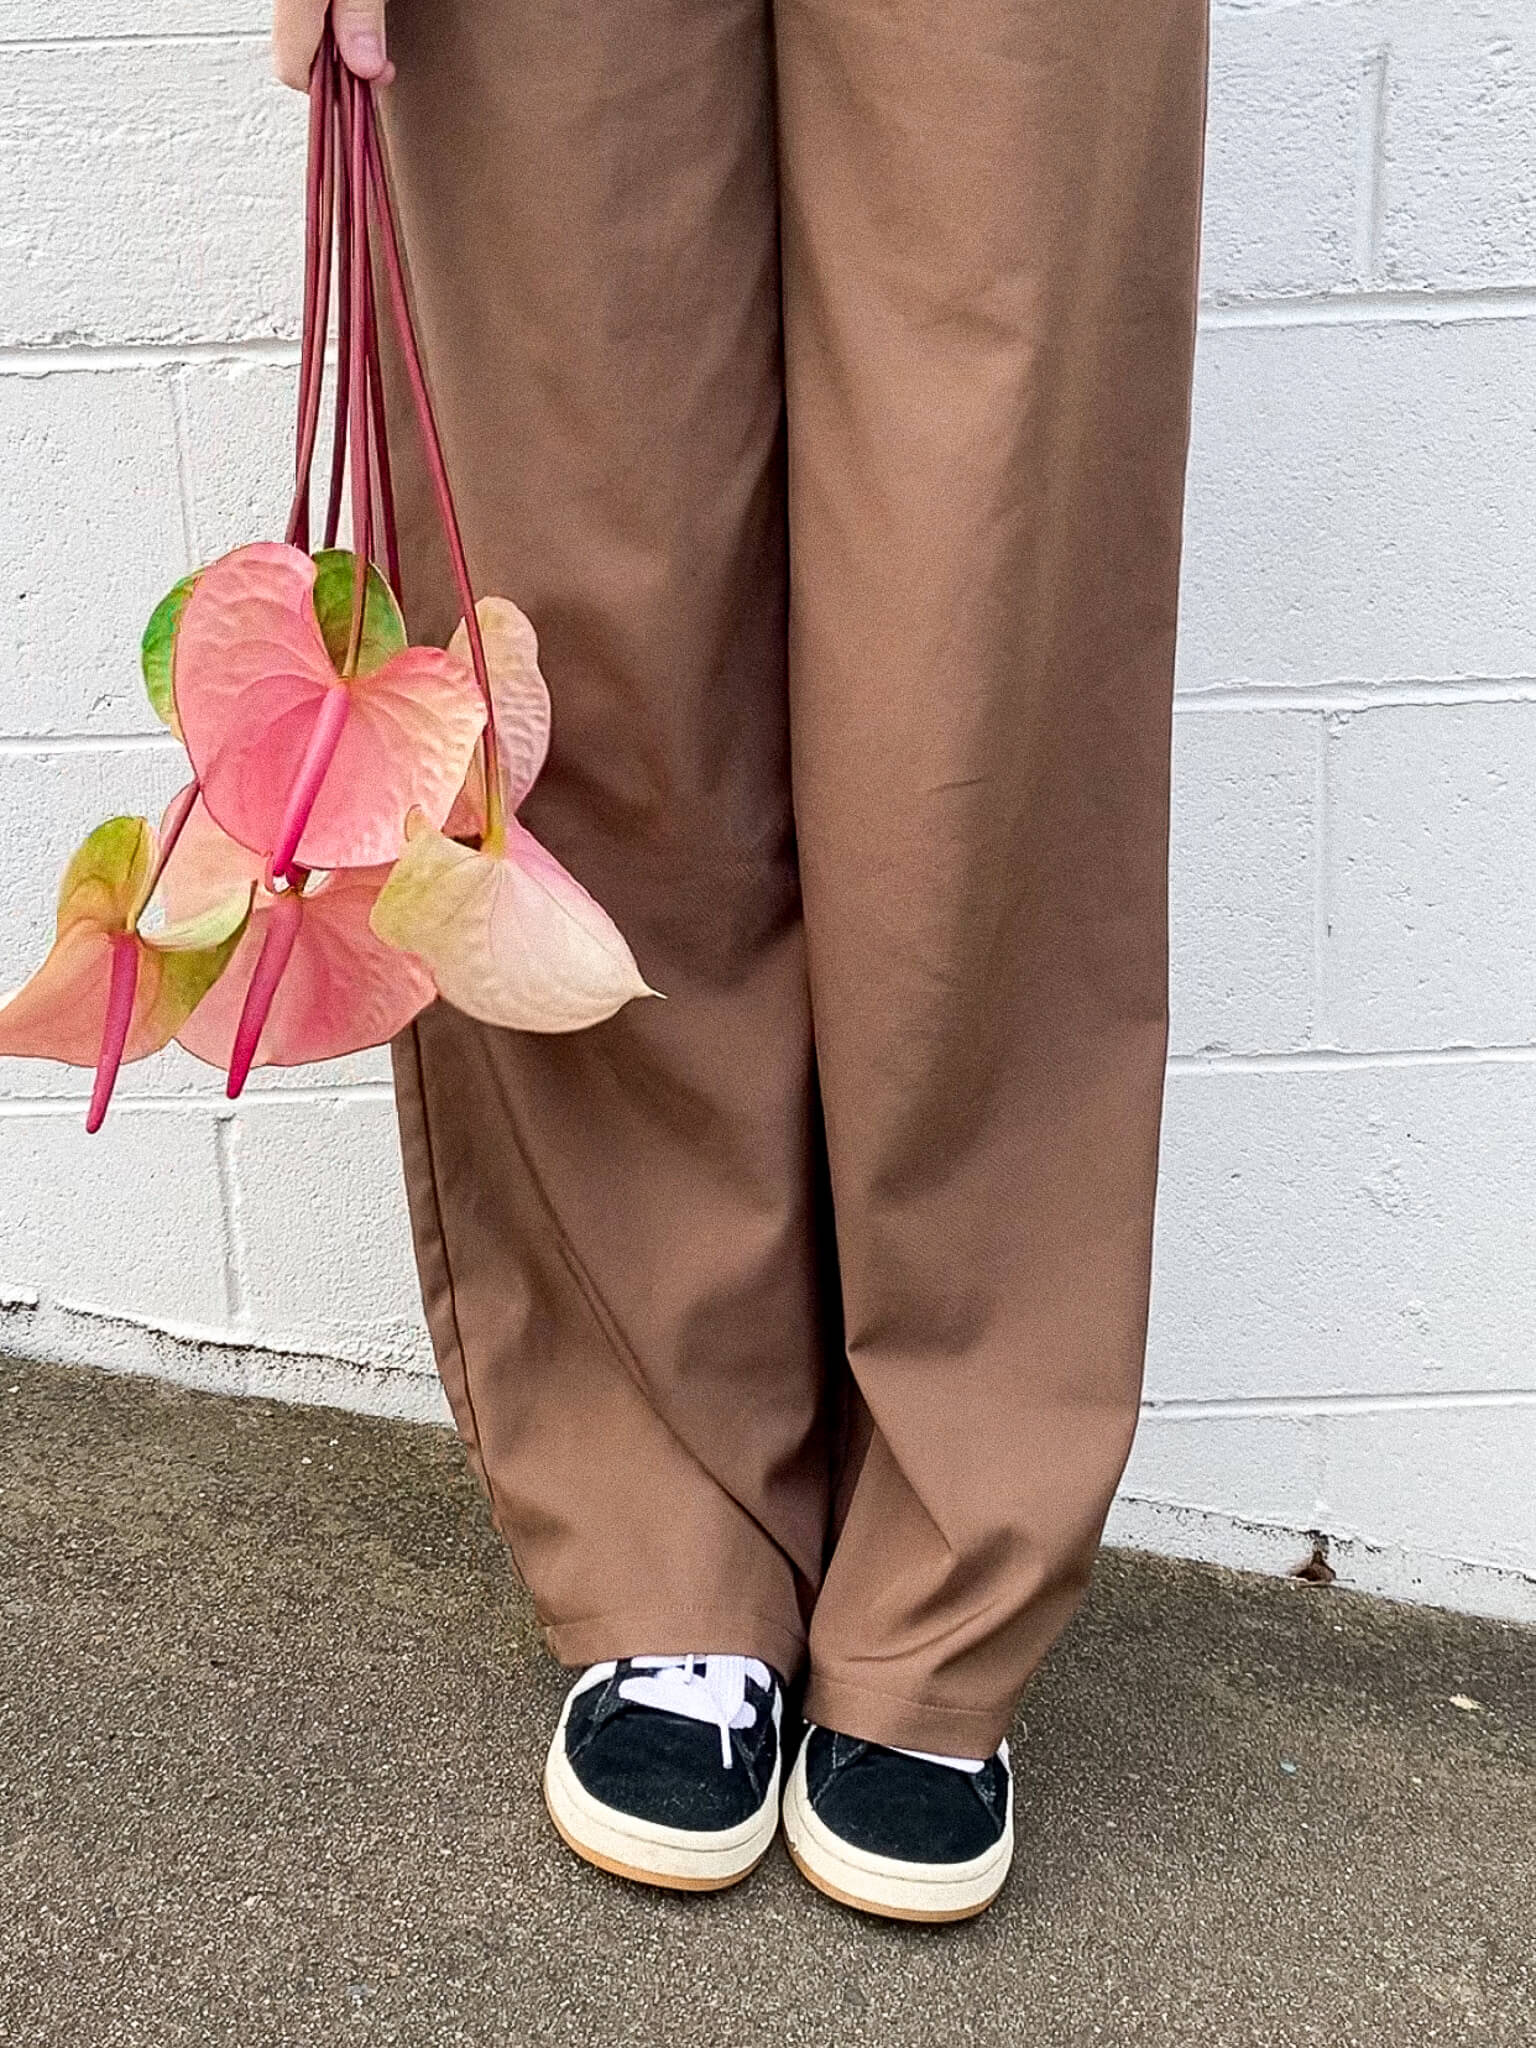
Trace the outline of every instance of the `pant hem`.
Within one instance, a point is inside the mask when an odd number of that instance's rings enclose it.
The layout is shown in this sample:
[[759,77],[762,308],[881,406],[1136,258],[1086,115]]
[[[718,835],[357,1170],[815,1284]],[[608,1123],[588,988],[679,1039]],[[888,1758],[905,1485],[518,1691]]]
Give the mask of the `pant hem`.
[[856,1738],[889,1746],[959,1757],[984,1758],[990,1756],[1007,1733],[1014,1713],[1012,1702],[994,1709],[968,1709],[915,1700],[831,1677],[813,1668],[808,1681],[803,1712],[807,1720]]
[[627,1610],[544,1626],[545,1641],[560,1664],[572,1668],[637,1655],[733,1654],[757,1657],[788,1682],[795,1678],[804,1659],[804,1633],[766,1616],[705,1604],[675,1604],[664,1607]]

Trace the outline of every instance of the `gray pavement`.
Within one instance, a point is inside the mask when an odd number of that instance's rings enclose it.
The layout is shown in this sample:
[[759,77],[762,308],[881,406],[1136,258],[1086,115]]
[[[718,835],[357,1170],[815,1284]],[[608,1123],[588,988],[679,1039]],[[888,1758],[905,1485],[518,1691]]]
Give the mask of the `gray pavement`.
[[893,1927],[859,1918],[807,1889],[778,1849],[744,1888],[706,1899],[649,1893],[579,1866],[553,1838],[536,1795],[537,1766],[562,1692],[452,1441],[439,1432],[60,1370],[0,1366],[0,2034],[7,2048],[304,2044],[667,2044],[667,2048],[881,2048],[964,2043],[1229,2048],[1415,2048],[1536,2042],[1536,1633],[1126,1553],[1105,1557],[1089,1605],[1026,1701],[1017,1871],[993,1914],[958,1930]]

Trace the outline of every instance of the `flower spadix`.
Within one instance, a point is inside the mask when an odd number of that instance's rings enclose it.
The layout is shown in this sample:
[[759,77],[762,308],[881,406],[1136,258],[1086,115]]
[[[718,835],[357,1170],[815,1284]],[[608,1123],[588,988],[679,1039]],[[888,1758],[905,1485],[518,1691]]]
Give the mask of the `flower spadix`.
[[217,981],[238,945],[251,911],[252,885],[235,876],[221,892],[204,897],[195,914],[150,932],[138,929],[153,886],[159,845],[149,823],[143,817],[118,817],[97,826],[72,857],[60,885],[54,945],[42,966],[24,986],[0,1002],[0,1054],[48,1058],[98,1070],[86,1127],[94,1131],[102,1121],[120,1063],[145,1058],[168,1044]]
[[283,955],[270,1000],[255,1025],[245,1064],[288,1066],[335,1057],[387,1042],[436,995],[432,977],[417,959],[381,942],[369,927],[369,912],[388,871],[384,866],[305,875],[300,885],[280,891],[265,887],[265,860],[228,838],[199,800],[193,807],[166,873],[163,892],[168,911],[178,916],[195,916],[236,887],[255,892],[249,922],[225,973],[177,1031],[179,1042],[197,1057],[245,1078],[236,1056],[253,978],[277,950]]
[[[550,707],[531,624],[511,601],[488,597],[477,604],[495,713],[496,753],[488,786],[473,770],[448,827],[483,834],[479,849],[456,842],[418,807],[407,817],[406,847],[372,908],[372,928],[383,939],[422,957],[444,999],[473,1017],[504,1027],[545,1032],[575,1031],[605,1019],[634,997],[651,995],[627,944],[607,913],[513,815],[541,768],[549,745]],[[449,649],[468,644],[462,623]]]
[[440,825],[462,784],[486,713],[471,670],[455,655],[434,647],[409,647],[394,599],[370,564],[361,618],[352,608],[354,557],[333,549],[315,560],[295,546],[256,542],[223,557],[199,573],[174,617],[171,669],[173,709],[211,816],[242,846],[271,855],[273,871],[362,867],[390,861],[401,851],[403,819],[413,808]]

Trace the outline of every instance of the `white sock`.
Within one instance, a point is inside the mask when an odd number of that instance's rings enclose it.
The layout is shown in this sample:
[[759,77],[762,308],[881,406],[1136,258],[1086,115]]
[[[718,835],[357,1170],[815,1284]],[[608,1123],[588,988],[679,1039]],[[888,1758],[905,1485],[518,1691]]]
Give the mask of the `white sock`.
[[[897,1748],[897,1753],[970,1774],[979,1773],[990,1759],[973,1759]],[[1004,1740],[996,1754],[1006,1766],[1008,1762],[1007,1744]]]

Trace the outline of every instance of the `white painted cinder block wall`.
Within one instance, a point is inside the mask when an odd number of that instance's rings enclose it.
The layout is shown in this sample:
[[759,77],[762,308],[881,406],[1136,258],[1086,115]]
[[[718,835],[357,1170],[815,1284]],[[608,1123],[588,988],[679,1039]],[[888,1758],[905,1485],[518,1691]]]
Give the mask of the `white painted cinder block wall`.
[[[1266,1568],[1293,1567],[1322,1533],[1346,1582],[1483,1611],[1536,1616],[1536,130],[1536,11],[1527,0],[1216,0],[1206,245],[1177,740],[1175,1021],[1146,1419],[1111,1529],[1118,1539]],[[264,0],[0,0],[0,986],[15,982],[45,949],[55,869],[91,823],[167,797],[178,768],[140,696],[134,647],[149,608],[181,573],[227,546],[280,531],[294,353],[303,110],[266,78]],[[190,1059],[134,1068],[104,1134],[84,1137],[79,1074],[0,1062],[0,1349],[420,1416],[441,1413],[414,1290],[383,1056],[320,1071],[261,1075],[237,1110]]]

